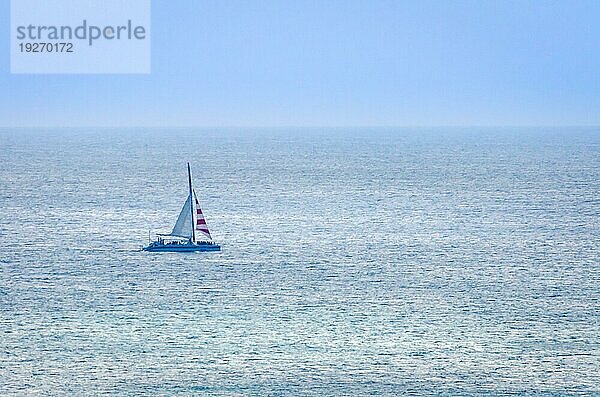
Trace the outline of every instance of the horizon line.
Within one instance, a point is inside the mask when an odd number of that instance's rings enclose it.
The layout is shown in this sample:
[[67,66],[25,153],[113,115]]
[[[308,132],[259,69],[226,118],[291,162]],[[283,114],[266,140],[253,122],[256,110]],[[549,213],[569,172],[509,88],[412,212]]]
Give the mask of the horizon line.
[[21,126],[0,125],[0,129],[131,129],[135,128],[144,129],[189,129],[193,128],[202,129],[274,129],[287,128],[310,129],[326,128],[335,129],[361,128],[370,129],[401,128],[401,129],[414,128],[420,129],[423,128],[599,128],[600,124],[440,124],[424,125],[420,124],[410,125],[402,124],[394,125],[293,125],[289,125],[117,125],[87,125],[67,126],[45,125],[19,125]]

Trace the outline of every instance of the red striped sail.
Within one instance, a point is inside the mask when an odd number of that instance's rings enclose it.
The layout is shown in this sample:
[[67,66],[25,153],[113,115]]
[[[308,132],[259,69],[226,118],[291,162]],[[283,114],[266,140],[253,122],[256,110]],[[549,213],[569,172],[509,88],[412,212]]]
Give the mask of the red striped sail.
[[195,196],[196,212],[196,228],[195,230],[202,233],[207,237],[212,240],[212,238],[208,229],[203,213],[201,209],[197,198]]

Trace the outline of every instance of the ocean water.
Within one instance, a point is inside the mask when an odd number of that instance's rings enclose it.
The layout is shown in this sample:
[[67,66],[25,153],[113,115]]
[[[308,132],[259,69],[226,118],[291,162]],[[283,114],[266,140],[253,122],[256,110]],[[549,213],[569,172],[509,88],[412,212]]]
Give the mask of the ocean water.
[[[173,395],[257,396],[464,395],[600,395],[600,129],[594,128],[312,129],[172,129],[0,130],[0,396]],[[224,246],[221,253],[148,253],[139,251],[151,232],[169,231],[187,194],[185,162],[190,160],[196,188],[214,238]]]

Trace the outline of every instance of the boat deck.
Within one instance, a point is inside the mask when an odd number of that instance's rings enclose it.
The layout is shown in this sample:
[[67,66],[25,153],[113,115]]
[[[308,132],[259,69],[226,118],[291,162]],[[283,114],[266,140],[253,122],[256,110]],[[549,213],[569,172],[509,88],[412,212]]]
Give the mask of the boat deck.
[[220,245],[213,243],[195,243],[197,244],[189,243],[183,244],[171,243],[163,244],[156,242],[154,242],[149,245],[143,248],[144,251],[155,252],[197,252],[216,251],[220,251],[221,249]]

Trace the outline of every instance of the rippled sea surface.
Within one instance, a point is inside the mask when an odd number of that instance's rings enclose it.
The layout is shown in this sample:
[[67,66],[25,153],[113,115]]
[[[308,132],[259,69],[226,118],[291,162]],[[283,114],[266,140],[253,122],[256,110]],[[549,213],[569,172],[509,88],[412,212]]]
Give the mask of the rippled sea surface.
[[[450,129],[108,130],[0,130],[0,396],[101,395],[181,395],[252,396],[285,395],[353,396],[360,395],[600,395],[600,128],[529,129]],[[221,253],[148,253],[138,250],[148,239],[148,231],[169,231],[187,194],[185,161],[189,161],[211,232],[224,249]]]

